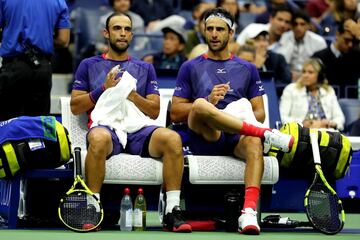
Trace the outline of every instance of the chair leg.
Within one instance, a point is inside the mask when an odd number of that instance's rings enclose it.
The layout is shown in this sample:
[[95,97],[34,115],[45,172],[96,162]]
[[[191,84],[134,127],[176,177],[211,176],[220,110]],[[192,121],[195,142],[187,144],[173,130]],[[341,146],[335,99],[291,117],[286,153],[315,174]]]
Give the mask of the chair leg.
[[8,209],[8,229],[16,229],[17,225],[17,219],[19,202],[20,194],[20,184],[21,176],[19,175],[12,180],[11,179],[10,186],[10,190],[8,194],[10,194]]

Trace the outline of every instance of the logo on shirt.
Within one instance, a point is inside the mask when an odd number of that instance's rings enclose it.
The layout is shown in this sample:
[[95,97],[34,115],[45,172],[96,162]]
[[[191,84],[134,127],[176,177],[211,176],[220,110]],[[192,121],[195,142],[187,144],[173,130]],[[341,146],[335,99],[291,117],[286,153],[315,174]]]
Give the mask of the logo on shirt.
[[176,91],[180,91],[182,88],[178,86],[176,86],[174,90]]
[[217,73],[226,73],[226,69],[224,68],[219,68],[221,69],[217,69]]
[[265,91],[263,85],[260,85],[259,87],[259,91]]

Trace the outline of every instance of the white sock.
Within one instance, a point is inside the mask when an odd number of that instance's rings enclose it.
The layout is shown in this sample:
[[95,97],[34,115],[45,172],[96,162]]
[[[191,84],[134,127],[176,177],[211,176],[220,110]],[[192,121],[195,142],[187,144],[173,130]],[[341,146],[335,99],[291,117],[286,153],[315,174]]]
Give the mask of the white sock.
[[[87,203],[89,204],[93,204],[96,209],[97,212],[101,211],[100,210],[99,204],[97,204],[97,201],[96,203],[95,198],[88,194],[87,197]],[[100,199],[100,193],[94,193],[94,194],[98,199],[99,201]]]
[[167,191],[166,194],[166,204],[165,215],[170,212],[172,212],[173,207],[178,205],[179,207],[180,203],[180,190],[175,190],[171,191]]

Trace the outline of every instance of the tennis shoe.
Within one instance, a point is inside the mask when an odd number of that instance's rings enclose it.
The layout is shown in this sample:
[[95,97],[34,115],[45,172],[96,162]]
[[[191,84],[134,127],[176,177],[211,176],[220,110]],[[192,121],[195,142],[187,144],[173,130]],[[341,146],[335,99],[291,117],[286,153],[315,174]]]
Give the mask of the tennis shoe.
[[294,142],[294,138],[292,135],[286,134],[283,133],[276,129],[272,129],[272,131],[266,130],[264,134],[265,139],[264,142],[264,153],[268,153],[271,147],[275,147],[279,149],[280,151],[285,152],[290,152]]
[[259,235],[260,233],[260,228],[258,224],[257,217],[257,212],[251,208],[247,208],[241,211],[242,215],[239,217],[238,222],[239,226],[238,229],[239,233],[249,235]]
[[182,215],[182,211],[180,207],[179,206],[175,206],[172,210],[172,212],[167,213],[164,218],[163,221],[163,226],[165,231],[180,232],[190,232],[193,230],[192,229],[191,225],[187,223]]
[[97,212],[96,207],[92,204],[88,204],[84,220],[83,221],[82,227],[84,230],[88,229],[92,229],[96,226],[97,222],[98,213]]

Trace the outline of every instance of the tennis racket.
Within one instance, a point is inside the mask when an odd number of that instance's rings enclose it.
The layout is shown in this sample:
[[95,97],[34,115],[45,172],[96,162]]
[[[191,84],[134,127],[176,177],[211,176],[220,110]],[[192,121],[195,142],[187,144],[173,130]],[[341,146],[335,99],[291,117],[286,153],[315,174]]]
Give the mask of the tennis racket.
[[104,214],[102,206],[99,200],[91,191],[86,185],[82,177],[81,172],[81,149],[78,147],[74,149],[75,153],[75,165],[76,175],[72,187],[67,191],[65,195],[60,201],[58,211],[59,219],[63,222],[65,226],[74,231],[79,232],[86,232],[94,230],[97,230],[103,219]]
[[310,134],[313,156],[316,170],[314,179],[311,185],[307,191],[304,200],[304,204],[306,211],[307,216],[309,220],[312,224],[314,228],[325,234],[335,234],[341,231],[344,225],[345,219],[345,213],[343,208],[342,203],[334,189],[330,185],[327,181],[323,173],[321,166],[321,162],[319,149],[318,142],[318,130],[310,130]]

